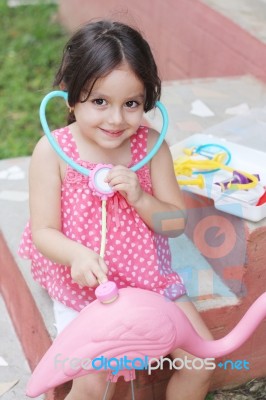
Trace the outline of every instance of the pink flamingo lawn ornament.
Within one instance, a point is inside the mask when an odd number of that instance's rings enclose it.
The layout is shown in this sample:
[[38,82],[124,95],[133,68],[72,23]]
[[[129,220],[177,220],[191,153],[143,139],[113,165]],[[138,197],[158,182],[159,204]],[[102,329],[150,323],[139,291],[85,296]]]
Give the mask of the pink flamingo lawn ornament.
[[[149,360],[165,356],[176,348],[180,348],[198,357],[218,357],[226,355],[233,351],[244,343],[256,328],[266,315],[266,292],[256,300],[233,330],[223,338],[217,340],[205,341],[198,335],[185,315],[176,305],[157,293],[135,288],[129,288],[120,289],[118,299],[111,301],[118,296],[114,283],[109,282],[99,286],[97,299],[82,310],[72,323],[57,337],[36,368],[27,386],[27,396],[35,397],[62,383],[89,373],[98,372],[88,360],[105,358],[110,360],[111,358],[132,360],[137,358]],[[126,368],[118,374],[111,380],[116,381],[119,375],[123,375],[126,382],[133,377],[135,372]],[[110,366],[106,369],[112,370]]]

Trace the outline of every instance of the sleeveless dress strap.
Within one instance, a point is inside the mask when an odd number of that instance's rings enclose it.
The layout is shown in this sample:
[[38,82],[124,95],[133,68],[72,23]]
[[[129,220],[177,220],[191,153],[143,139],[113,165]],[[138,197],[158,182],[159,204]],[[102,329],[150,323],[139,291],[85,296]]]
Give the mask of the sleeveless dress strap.
[[132,165],[134,165],[142,160],[147,154],[147,146],[148,132],[148,128],[144,126],[140,126],[137,131],[136,134],[131,137],[131,147],[132,161]]
[[67,127],[61,128],[52,132],[52,133],[57,141],[62,150],[66,153],[66,155],[76,162],[80,160],[79,154],[76,143],[74,139],[68,126]]
[[[131,148],[132,160],[130,166],[135,165],[142,160],[147,154],[148,131],[148,127],[140,126],[135,135],[131,136]],[[150,171],[149,163],[142,167],[136,172],[138,176],[141,185],[144,190],[152,195],[152,187]]]

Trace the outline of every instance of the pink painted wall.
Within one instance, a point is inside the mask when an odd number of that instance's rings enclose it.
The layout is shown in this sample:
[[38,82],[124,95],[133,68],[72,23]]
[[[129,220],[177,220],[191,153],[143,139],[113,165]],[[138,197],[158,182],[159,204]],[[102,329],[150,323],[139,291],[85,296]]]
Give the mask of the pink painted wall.
[[236,75],[251,74],[266,82],[266,46],[257,39],[228,19],[207,6],[199,0],[135,0],[131,2],[124,0],[59,0],[59,15],[62,22],[70,31],[91,18],[109,18],[118,19],[136,26],[142,31],[152,47],[163,80],[204,77],[231,76]]

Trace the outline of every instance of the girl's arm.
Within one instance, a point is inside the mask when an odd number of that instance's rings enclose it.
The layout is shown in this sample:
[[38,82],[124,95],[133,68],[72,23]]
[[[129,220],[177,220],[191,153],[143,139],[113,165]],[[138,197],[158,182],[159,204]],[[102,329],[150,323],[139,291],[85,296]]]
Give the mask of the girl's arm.
[[[153,191],[153,195],[151,195],[141,189],[137,176],[134,172],[122,166],[117,166],[112,169],[107,178],[108,183],[112,186],[114,190],[118,190],[125,197],[129,204],[133,206],[145,223],[154,231],[170,237],[178,236],[184,230],[186,219],[185,206],[182,194],[177,182],[174,172],[173,163],[170,151],[165,141],[159,151],[151,161],[150,166]],[[158,134],[153,132],[149,137],[150,140],[149,147],[152,147]]]
[[98,283],[97,280],[103,283],[106,279],[107,268],[104,262],[98,255],[81,244],[74,241],[66,237],[61,231],[61,182],[62,170],[66,168],[49,144],[47,139],[44,136],[37,145],[33,153],[30,166],[30,212],[31,226],[33,241],[38,250],[46,257],[55,262],[71,267],[71,273],[73,280],[83,286],[94,286]]

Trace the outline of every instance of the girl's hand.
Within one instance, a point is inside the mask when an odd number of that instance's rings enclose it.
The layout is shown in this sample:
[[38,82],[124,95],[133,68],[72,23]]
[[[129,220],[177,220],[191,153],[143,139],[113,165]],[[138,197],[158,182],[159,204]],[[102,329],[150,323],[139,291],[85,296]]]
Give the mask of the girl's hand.
[[119,165],[112,168],[108,174],[105,180],[110,186],[114,191],[118,191],[127,201],[133,208],[142,196],[143,192],[138,179],[137,174],[128,168]]
[[73,280],[80,285],[83,286],[96,287],[99,283],[103,283],[107,281],[107,274],[108,270],[106,265],[103,259],[96,253],[89,249],[85,248],[73,258],[71,265],[71,275]]

